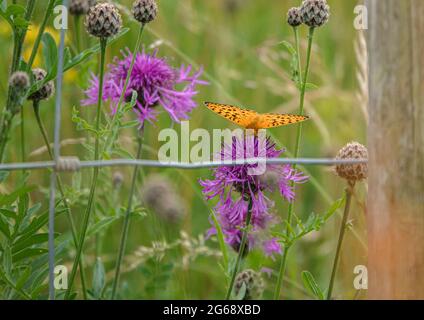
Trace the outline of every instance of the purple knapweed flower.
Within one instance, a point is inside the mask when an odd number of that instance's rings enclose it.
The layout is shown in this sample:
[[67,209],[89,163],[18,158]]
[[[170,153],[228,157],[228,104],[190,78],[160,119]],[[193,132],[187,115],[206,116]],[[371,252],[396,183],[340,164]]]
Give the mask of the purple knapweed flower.
[[[159,112],[156,107],[161,106],[167,111],[173,121],[178,122],[189,118],[189,114],[197,105],[193,98],[197,94],[196,85],[206,85],[208,83],[199,79],[202,73],[202,69],[193,73],[190,65],[186,67],[183,65],[179,69],[175,69],[163,58],[159,58],[156,51],[152,54],[147,54],[144,50],[140,53],[137,53],[133,70],[131,74],[129,84],[125,93],[125,101],[130,101],[134,90],[138,95],[136,105],[134,109],[138,116],[139,122],[143,125],[145,121],[154,122]],[[127,52],[122,52],[123,58],[115,57],[114,62],[108,66],[108,70],[105,75],[103,96],[103,100],[111,102],[112,113],[116,112],[117,107],[133,57],[132,53],[127,48]],[[90,81],[90,87],[85,91],[86,99],[82,101],[82,105],[93,105],[97,103],[99,86],[99,78],[93,75]]]
[[[248,250],[257,245],[262,247],[266,255],[273,257],[275,253],[281,255],[282,249],[276,238],[269,238],[266,231],[277,222],[277,218],[270,213],[275,204],[266,195],[277,190],[283,198],[290,202],[294,200],[295,194],[291,184],[307,182],[307,177],[289,165],[280,165],[266,164],[262,171],[258,169],[260,164],[251,163],[242,165],[222,166],[213,170],[214,180],[199,180],[207,200],[217,197],[219,201],[214,209],[225,237],[225,241],[238,252],[241,242],[242,234],[250,204],[252,216],[251,221],[252,228],[247,246]],[[278,158],[284,151],[278,150],[270,138],[262,138],[252,135],[244,137],[233,137],[231,145],[225,143],[219,156],[219,160],[239,160],[257,158]],[[214,227],[207,232],[209,236],[217,233]]]

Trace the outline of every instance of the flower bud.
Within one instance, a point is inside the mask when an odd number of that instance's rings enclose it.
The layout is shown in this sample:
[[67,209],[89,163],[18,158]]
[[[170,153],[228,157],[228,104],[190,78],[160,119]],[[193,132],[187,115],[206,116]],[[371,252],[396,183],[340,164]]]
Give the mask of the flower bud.
[[94,37],[103,38],[107,38],[116,35],[120,30],[122,26],[122,19],[120,14],[116,6],[110,3],[99,3],[94,6],[90,8],[86,16],[85,23],[86,28],[88,33]]
[[115,189],[119,189],[122,185],[124,181],[124,177],[122,173],[118,171],[115,171],[113,175],[113,185]]
[[14,90],[22,92],[23,91],[29,88],[30,82],[29,76],[26,72],[18,71],[11,75],[9,82],[9,84]]
[[69,13],[76,16],[83,15],[87,14],[88,10],[93,6],[96,4],[96,0],[70,0],[69,7]]
[[145,24],[149,23],[155,19],[157,15],[158,11],[157,3],[153,0],[136,0],[133,5],[133,15],[136,20],[143,24]]
[[242,297],[242,300],[256,300],[260,299],[263,293],[264,289],[264,282],[262,277],[260,273],[254,271],[254,270],[249,269],[239,273],[236,278],[234,288],[235,290],[235,294],[237,297],[240,293],[244,284],[246,291],[244,297]]
[[182,200],[173,184],[168,178],[161,175],[152,175],[147,178],[142,188],[142,199],[145,206],[152,210],[160,217],[166,221],[171,222],[177,222],[183,218],[185,213],[185,208]]
[[[37,91],[32,94],[28,97],[29,100],[36,101],[46,100],[50,98],[54,93],[55,89],[54,83],[53,81],[49,81],[42,87]],[[32,70],[32,71],[34,77],[34,81],[37,82],[43,81],[46,77],[47,76],[47,72],[41,68],[37,68]]]
[[297,27],[301,25],[303,22],[300,10],[299,8],[292,8],[288,11],[287,16],[287,21],[289,25],[293,27]]
[[323,25],[328,22],[330,15],[330,8],[325,0],[304,0],[300,10],[303,21],[307,26],[312,27],[319,27]]

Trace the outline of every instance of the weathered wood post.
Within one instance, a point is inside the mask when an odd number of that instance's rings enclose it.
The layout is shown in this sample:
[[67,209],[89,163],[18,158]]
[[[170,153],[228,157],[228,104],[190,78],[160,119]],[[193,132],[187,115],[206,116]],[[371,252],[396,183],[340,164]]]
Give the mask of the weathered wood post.
[[424,299],[424,0],[368,0],[369,20],[368,41],[370,78],[370,106],[369,146],[370,156],[369,172],[368,225],[369,249],[369,299]]

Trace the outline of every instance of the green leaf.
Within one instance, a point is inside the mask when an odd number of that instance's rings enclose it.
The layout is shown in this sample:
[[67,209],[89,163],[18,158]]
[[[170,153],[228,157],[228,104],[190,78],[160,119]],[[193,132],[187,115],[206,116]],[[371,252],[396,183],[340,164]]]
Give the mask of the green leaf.
[[0,206],[4,207],[5,206],[9,206],[13,204],[20,196],[26,193],[33,192],[31,191],[35,190],[35,186],[24,186],[17,189],[17,190],[12,193],[8,195],[4,195],[0,196]]
[[29,203],[29,196],[27,192],[19,197],[18,206],[18,213],[16,221],[15,229],[17,230],[17,229],[27,213],[27,211]]
[[95,299],[101,299],[106,282],[105,277],[106,279],[105,273],[105,269],[103,264],[100,258],[97,258],[96,261],[93,272],[93,280],[92,282],[93,292],[92,292]]
[[46,243],[48,240],[48,233],[40,233],[42,234],[37,234],[26,238],[22,238],[16,241],[13,246],[12,250],[13,254],[32,246],[38,244]]
[[[70,52],[69,48],[65,48],[64,71],[65,72],[69,70],[81,63],[85,61],[93,55],[100,51],[100,45],[98,44],[85,50],[79,54],[72,58]],[[54,80],[57,74],[57,61],[55,66],[51,68],[52,72],[49,73],[44,80],[39,83],[33,84],[29,90],[28,95],[30,95],[40,89],[43,85],[52,80]],[[123,28],[117,35],[109,39],[107,43],[108,46],[115,42],[129,31],[129,28]]]
[[54,39],[50,33],[46,32],[45,32],[42,37],[43,49],[43,56],[45,65],[49,76],[51,77],[55,77],[57,73],[58,51],[56,43]]
[[228,249],[225,243],[224,237],[221,226],[220,225],[214,213],[212,212],[211,216],[214,223],[215,228],[217,231],[217,236],[219,244],[223,257],[223,261],[224,265],[223,266],[225,270],[228,268],[228,260],[229,262],[228,253]]
[[298,86],[300,89],[301,79],[300,80],[299,64],[297,51],[289,42],[285,41],[281,41],[281,45],[282,43],[291,56],[290,67],[291,67],[292,79]]
[[44,248],[30,248],[23,250],[13,255],[13,260],[15,263],[21,261],[21,260],[37,256],[44,254],[48,252],[48,250]]
[[119,220],[119,217],[108,217],[101,220],[90,227],[87,233],[89,237],[90,236],[96,234],[105,230],[117,221]]
[[[318,86],[312,83],[306,83],[306,85],[305,90],[307,91],[311,91],[315,90],[319,88]],[[298,81],[297,86],[300,91],[303,87],[302,88],[302,84],[303,83],[299,82]]]
[[[32,220],[29,226],[27,227],[19,233],[20,236],[25,237],[29,236],[36,233],[42,228],[47,225],[48,221],[48,217],[49,213],[48,210],[42,214],[38,217]],[[64,209],[56,212],[56,216],[57,216],[67,211]]]
[[8,177],[10,174],[10,172],[6,171],[0,171],[0,183],[1,183],[5,182]]
[[0,5],[0,9],[2,12],[6,12],[7,8],[7,0],[1,0]]
[[10,17],[15,16],[24,15],[26,11],[25,7],[22,6],[17,4],[12,4],[7,7],[6,14],[10,16]]
[[0,232],[4,234],[9,241],[10,239],[10,231],[8,223],[6,222],[2,216],[0,216]]
[[292,44],[287,41],[283,41],[279,43],[282,44],[287,50],[291,55],[296,55],[296,53],[297,53],[295,48],[294,48]]
[[28,21],[22,17],[16,17],[14,20],[14,26],[21,29],[26,29],[28,28],[30,24],[29,21]]
[[16,215],[15,211],[7,209],[2,209],[4,208],[0,209],[0,213],[5,217],[9,218],[10,219],[16,219]]
[[6,274],[6,275],[10,275],[12,268],[12,256],[10,248],[10,246],[6,244],[3,246],[2,261],[2,265],[3,269]]
[[345,195],[343,198],[336,200],[325,214],[324,216],[326,221],[327,220],[333,216],[336,212],[339,209],[344,206],[346,199]]
[[303,271],[301,275],[302,277],[303,283],[306,289],[308,289],[314,296],[320,300],[324,300],[324,294],[320,287],[319,287],[312,274],[308,271]]
[[[94,46],[85,50],[74,57],[66,63],[64,67],[64,71],[66,71],[72,68],[86,60],[93,55],[99,52],[100,50],[100,45],[98,44]],[[109,45],[113,43],[118,39],[124,35],[129,31],[129,28],[123,28],[117,35],[112,38],[108,39],[107,45]]]
[[32,272],[31,267],[28,266],[24,268],[24,271],[18,279],[16,283],[16,287],[18,290],[22,289],[25,284],[31,275]]
[[243,282],[241,287],[238,293],[234,298],[236,300],[240,300],[238,301],[244,300],[245,296],[246,296],[247,288],[246,284],[247,283]]

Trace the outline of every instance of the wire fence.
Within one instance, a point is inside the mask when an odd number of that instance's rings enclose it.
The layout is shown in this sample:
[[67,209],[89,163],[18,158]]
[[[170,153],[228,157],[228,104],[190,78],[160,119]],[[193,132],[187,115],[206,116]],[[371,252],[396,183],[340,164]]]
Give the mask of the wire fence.
[[110,160],[88,161],[81,161],[76,157],[59,157],[56,161],[34,162],[20,163],[0,164],[0,171],[33,170],[50,169],[54,169],[59,172],[64,171],[77,171],[81,169],[97,167],[135,166],[163,168],[172,168],[190,170],[212,168],[223,166],[256,165],[266,164],[267,165],[281,165],[285,164],[298,165],[306,165],[327,166],[357,164],[366,163],[367,159],[359,159],[343,160],[319,158],[275,158],[271,159],[263,158],[256,158],[222,161],[212,161],[192,163],[174,162],[163,162],[152,160],[118,159]]
[[[61,117],[62,105],[63,69],[66,29],[62,28],[60,32],[60,40],[58,56],[58,69],[56,83],[57,90],[55,104],[54,137],[54,143],[53,147],[54,157],[54,161],[48,161],[0,164],[0,171],[36,170],[51,169],[50,194],[49,204],[48,251],[49,275],[49,299],[55,300],[54,274],[55,264],[55,249],[54,242],[55,222],[56,200],[56,181],[58,172],[72,172],[87,168],[100,167],[131,166],[183,169],[190,170],[209,168],[213,168],[221,166],[232,166],[248,164],[279,164],[330,166],[341,164],[355,164],[366,163],[367,159],[359,159],[345,160],[318,158],[299,158],[295,159],[285,158],[272,158],[274,159],[260,158],[245,159],[230,161],[212,161],[193,163],[171,162],[165,162],[150,160],[118,159],[111,160],[89,161],[82,161],[77,157],[62,157],[60,153],[61,139]],[[63,6],[68,7],[68,0],[63,0]]]

